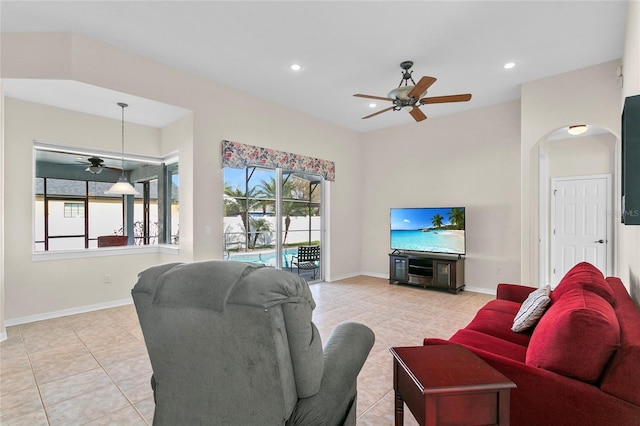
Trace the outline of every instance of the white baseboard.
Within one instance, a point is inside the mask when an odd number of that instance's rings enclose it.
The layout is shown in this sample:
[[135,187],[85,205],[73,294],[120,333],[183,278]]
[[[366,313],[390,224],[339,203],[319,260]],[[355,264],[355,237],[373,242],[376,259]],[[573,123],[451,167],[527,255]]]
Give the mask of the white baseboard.
[[1,342],[7,339],[7,335],[6,330],[3,330],[0,334],[0,342]]
[[383,278],[388,278],[386,275],[369,273],[365,272],[355,272],[353,273],[336,276],[326,277],[324,281],[327,282],[332,282],[355,277],[364,275],[365,276],[369,276]]
[[47,313],[40,314],[10,319],[5,319],[5,325],[6,327],[29,323],[83,313],[121,306],[134,303],[130,297],[126,299],[123,299],[91,305],[84,306],[49,312]]
[[465,285],[464,290],[464,291],[468,291],[478,293],[486,294],[495,296],[496,294],[496,289],[490,289],[479,287],[469,286]]

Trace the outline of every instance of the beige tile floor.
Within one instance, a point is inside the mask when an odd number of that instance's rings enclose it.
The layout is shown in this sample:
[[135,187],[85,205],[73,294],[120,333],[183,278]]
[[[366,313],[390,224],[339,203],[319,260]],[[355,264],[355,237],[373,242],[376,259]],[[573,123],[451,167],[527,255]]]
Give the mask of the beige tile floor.
[[[0,425],[143,425],[152,423],[154,406],[149,380],[152,371],[133,304],[119,307],[16,326],[8,328],[8,339],[0,344]],[[393,346],[420,345],[424,336],[447,338],[470,321],[477,310],[493,296],[467,292],[454,294],[408,286],[389,285],[385,279],[360,276],[332,283],[317,283],[310,286],[317,304],[313,317],[325,342],[334,326],[341,322],[354,321],[368,325],[376,333],[376,342],[358,378],[358,425],[393,425],[392,357],[388,349]],[[409,411],[405,408],[405,425],[416,425]]]

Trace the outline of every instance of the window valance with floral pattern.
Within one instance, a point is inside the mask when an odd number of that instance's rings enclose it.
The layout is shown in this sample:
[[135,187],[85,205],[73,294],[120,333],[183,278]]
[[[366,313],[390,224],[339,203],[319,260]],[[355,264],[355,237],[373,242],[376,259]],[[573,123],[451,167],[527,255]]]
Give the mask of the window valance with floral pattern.
[[262,166],[322,175],[327,181],[335,181],[335,166],[334,162],[271,149],[243,144],[231,141],[222,140],[222,167],[241,168],[249,166]]

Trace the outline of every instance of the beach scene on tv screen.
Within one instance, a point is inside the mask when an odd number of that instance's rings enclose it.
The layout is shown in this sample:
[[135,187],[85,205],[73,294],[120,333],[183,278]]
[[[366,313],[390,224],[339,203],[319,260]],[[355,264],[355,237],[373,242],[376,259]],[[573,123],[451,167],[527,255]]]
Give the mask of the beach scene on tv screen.
[[423,251],[444,253],[465,254],[465,231],[464,208],[398,208],[391,210],[391,249],[411,251]]

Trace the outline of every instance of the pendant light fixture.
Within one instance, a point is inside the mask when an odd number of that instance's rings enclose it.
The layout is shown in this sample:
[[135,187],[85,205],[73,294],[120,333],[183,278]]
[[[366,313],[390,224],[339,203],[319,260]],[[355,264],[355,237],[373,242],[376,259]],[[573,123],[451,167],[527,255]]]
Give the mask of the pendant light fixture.
[[125,175],[124,162],[124,109],[129,105],[125,103],[118,103],[116,104],[122,108],[122,144],[121,171],[121,175],[117,182],[107,191],[105,191],[105,194],[114,195],[136,195],[140,193],[128,182],[128,180]]

